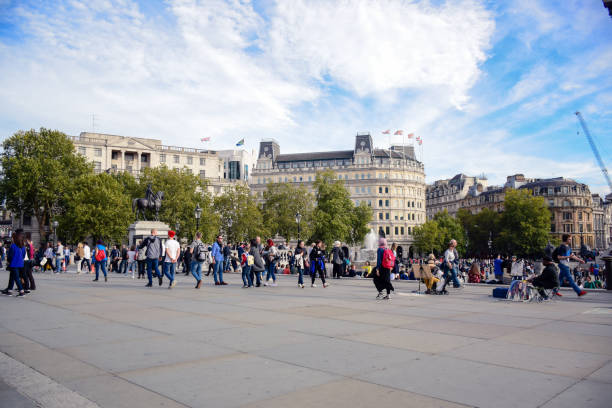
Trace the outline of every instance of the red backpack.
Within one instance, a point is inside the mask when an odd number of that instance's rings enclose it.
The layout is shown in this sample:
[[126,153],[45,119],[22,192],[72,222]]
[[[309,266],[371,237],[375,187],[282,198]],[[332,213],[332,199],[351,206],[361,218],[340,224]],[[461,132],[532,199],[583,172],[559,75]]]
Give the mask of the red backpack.
[[395,256],[392,250],[391,250],[387,248],[387,249],[384,250],[382,260],[382,267],[385,268],[390,269],[394,267],[395,263]]
[[95,260],[99,262],[103,261],[106,257],[105,251],[101,249],[99,249],[96,251]]

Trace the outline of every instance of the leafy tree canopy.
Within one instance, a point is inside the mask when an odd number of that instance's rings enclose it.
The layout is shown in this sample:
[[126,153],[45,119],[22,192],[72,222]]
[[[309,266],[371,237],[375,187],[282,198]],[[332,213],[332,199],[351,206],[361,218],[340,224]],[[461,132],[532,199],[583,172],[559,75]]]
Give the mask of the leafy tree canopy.
[[257,204],[248,187],[240,184],[236,184],[225,188],[223,194],[214,198],[214,208],[220,219],[222,228],[227,238],[227,242],[235,243],[241,241],[245,241],[259,235],[263,237],[267,235],[267,231],[264,225],[262,214]]
[[262,211],[267,231],[272,235],[279,235],[283,237],[287,240],[298,237],[297,230],[296,214],[299,212],[301,216],[300,229],[300,237],[308,237],[311,231],[311,222],[314,209],[314,197],[305,186],[294,185],[291,183],[274,183],[268,185],[266,191],[262,194],[265,201]]

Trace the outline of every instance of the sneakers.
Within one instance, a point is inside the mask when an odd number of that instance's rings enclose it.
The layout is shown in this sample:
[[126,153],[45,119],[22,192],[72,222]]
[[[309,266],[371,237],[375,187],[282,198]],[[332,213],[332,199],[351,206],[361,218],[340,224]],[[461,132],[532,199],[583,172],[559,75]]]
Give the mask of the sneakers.
[[215,282],[215,286],[219,286],[221,284],[219,282]]
[[144,286],[147,287],[152,287],[152,284],[150,283],[148,283]]
[[553,296],[562,297],[563,295],[559,292],[555,292],[553,295]]
[[21,297],[25,297],[25,293],[24,292],[20,292],[16,297],[19,297],[17,298]]
[[298,287],[303,288],[304,288],[304,284],[298,284]]
[[162,286],[163,280],[161,277],[158,277],[158,280],[159,286]]
[[382,291],[380,292],[379,292],[376,298],[376,299],[380,299],[383,298],[384,295]]
[[323,286],[323,288],[325,288],[329,286],[329,283],[324,283]]
[[250,286],[246,285],[243,284],[242,288],[247,288]]
[[222,286],[229,285],[225,282],[220,282],[220,285],[224,285]]
[[106,277],[104,278],[106,283],[108,280],[107,276],[104,276]]
[[580,297],[581,297],[587,294],[587,291],[583,290],[577,295]]
[[98,281],[98,278],[94,279],[91,281],[95,282]]
[[202,285],[202,280],[199,280],[196,285],[196,289],[200,289]]
[[175,287],[176,285],[176,280],[173,280],[170,284],[171,287]]
[[384,295],[382,298],[382,300],[389,300],[390,298],[390,296],[388,295]]
[[313,288],[316,288],[317,286],[317,285],[313,283],[312,285],[311,283],[311,287]]
[[6,289],[4,291],[3,289],[0,293],[2,293],[4,295],[8,296],[12,296],[12,292]]

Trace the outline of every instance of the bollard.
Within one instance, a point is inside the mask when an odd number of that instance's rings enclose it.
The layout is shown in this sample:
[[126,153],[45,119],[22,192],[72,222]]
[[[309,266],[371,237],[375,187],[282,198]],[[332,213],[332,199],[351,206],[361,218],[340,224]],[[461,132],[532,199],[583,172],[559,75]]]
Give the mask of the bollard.
[[612,290],[612,284],[611,286],[612,278],[612,256],[608,255],[601,258],[605,263],[606,273],[606,286],[607,290]]

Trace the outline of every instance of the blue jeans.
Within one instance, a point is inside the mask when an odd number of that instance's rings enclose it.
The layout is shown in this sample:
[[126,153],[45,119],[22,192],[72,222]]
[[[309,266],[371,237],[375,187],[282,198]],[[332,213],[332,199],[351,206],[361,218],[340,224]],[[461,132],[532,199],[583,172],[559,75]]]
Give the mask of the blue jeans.
[[454,289],[455,288],[459,288],[461,285],[459,280],[458,279],[457,274],[457,270],[454,266],[449,270],[448,265],[447,267],[446,263],[444,267],[445,271],[444,277],[448,282],[449,278],[449,271],[450,273],[450,279],[452,280]]
[[134,273],[137,269],[138,268],[137,263],[138,262],[133,260],[128,262],[128,266],[126,270],[126,272],[131,271],[132,273],[133,276],[134,274]]
[[303,276],[304,270],[305,269],[297,267],[298,273],[298,284],[304,284],[303,280]]
[[61,269],[62,261],[64,257],[62,256],[56,256],[56,272],[59,273],[61,272]]
[[105,277],[107,276],[106,265],[106,261],[100,261],[102,262],[96,261],[95,262],[95,272],[96,276],[95,279],[97,280],[99,277],[99,271],[101,267],[103,273]]
[[232,260],[228,257],[224,259],[223,263],[224,267],[223,270],[225,271],[229,271],[230,269],[231,261]]
[[267,281],[271,278],[274,283],[276,279],[275,275],[276,267],[276,261],[272,261],[268,266],[267,274],[266,277],[266,281]]
[[7,287],[9,291],[13,289],[13,284],[15,283],[16,284],[19,291],[20,293],[24,290],[21,282],[21,278],[20,275],[23,269],[24,268],[13,267],[15,268],[10,268],[10,274],[9,283]]
[[163,274],[169,279],[171,284],[174,280],[175,273],[176,267],[176,263],[168,262],[164,262],[163,267]]
[[251,268],[251,266],[246,265],[242,267],[242,277],[243,283],[244,285],[249,287],[253,286],[253,282],[252,281],[250,272]]
[[161,276],[158,266],[159,266],[159,260],[156,258],[152,259],[147,257],[146,261],[147,267],[147,273],[148,281],[149,285],[152,285],[152,273],[153,269],[154,269],[157,276]]
[[219,283],[223,282],[223,272],[224,262],[222,261],[217,261],[214,263],[213,272],[213,276],[215,283]]
[[197,261],[191,261],[191,263],[190,267],[192,275],[193,275],[197,282],[201,281],[202,277],[201,275],[202,269],[202,263]]
[[119,267],[119,273],[123,273],[126,274],[128,269],[128,261],[126,260],[121,260]]
[[577,284],[575,282],[570,271],[570,268],[566,265],[560,263],[558,266],[560,271],[559,276],[559,282],[562,283],[564,279],[568,281],[570,285],[578,295],[581,291]]

